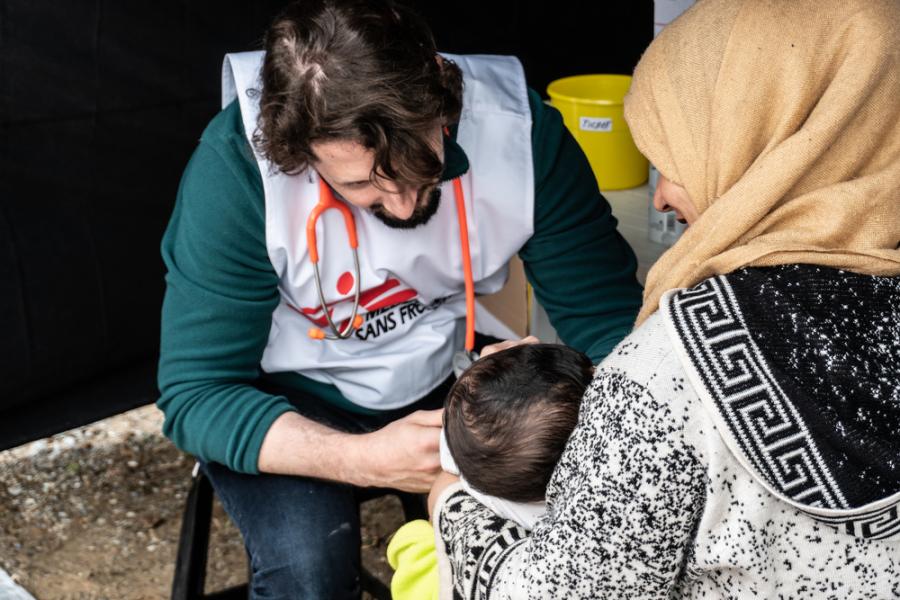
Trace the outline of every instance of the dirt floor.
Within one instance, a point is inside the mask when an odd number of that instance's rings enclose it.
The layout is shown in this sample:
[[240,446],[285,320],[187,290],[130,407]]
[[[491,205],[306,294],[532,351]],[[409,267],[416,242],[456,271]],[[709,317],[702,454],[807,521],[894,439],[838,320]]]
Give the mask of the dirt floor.
[[[0,567],[38,600],[143,600],[168,598],[184,501],[194,461],[179,451],[159,433],[161,414],[150,406],[0,454]],[[206,591],[218,590],[246,581],[246,557],[239,534],[219,505],[215,506]],[[363,505],[363,565],[387,583],[392,572],[384,559],[387,540],[402,522],[402,514],[395,498],[381,498]]]

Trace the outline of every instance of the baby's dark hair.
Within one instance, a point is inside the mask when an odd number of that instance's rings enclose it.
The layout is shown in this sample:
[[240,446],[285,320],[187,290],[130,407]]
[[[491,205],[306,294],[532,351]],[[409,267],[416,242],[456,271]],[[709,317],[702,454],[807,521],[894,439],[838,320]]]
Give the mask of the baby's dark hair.
[[576,424],[582,397],[592,378],[592,364],[589,358],[576,350],[558,344],[534,344],[517,346],[481,358],[459,377],[449,392],[443,417],[447,446],[462,476],[476,489],[487,494],[519,502],[543,501],[550,477]]

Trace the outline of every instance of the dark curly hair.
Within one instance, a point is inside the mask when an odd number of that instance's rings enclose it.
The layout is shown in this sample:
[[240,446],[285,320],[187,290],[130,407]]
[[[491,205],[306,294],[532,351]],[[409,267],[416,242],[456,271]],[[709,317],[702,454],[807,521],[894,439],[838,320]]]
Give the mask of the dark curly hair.
[[447,445],[462,476],[478,491],[521,503],[544,500],[547,485],[569,437],[576,425],[582,398],[593,377],[593,366],[588,356],[565,346],[552,343],[516,346],[479,359],[451,387],[445,405],[443,421]]
[[299,0],[288,5],[266,32],[258,128],[252,138],[257,148],[279,170],[293,175],[317,160],[310,146],[313,142],[336,139],[357,141],[374,152],[374,165],[369,179],[376,184],[376,175],[418,187],[437,183],[443,171],[442,161],[429,144],[427,136],[435,127],[457,122],[462,108],[462,76],[458,67],[449,60],[438,61],[434,39],[428,26],[413,12],[388,0]]

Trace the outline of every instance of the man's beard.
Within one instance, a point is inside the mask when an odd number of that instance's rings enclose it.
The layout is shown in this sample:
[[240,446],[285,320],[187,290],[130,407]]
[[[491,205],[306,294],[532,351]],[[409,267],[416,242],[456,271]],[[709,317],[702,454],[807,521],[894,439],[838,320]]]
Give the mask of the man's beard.
[[440,205],[441,193],[441,188],[437,185],[424,195],[424,200],[421,196],[417,201],[417,204],[411,216],[406,219],[401,219],[396,217],[391,214],[381,205],[373,206],[370,210],[374,216],[383,222],[386,226],[397,229],[412,229],[425,224],[435,215]]

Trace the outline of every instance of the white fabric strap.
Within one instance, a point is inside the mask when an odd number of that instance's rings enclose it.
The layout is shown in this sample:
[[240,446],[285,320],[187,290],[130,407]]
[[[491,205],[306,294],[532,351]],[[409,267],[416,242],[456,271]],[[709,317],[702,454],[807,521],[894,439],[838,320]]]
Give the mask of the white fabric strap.
[[472,487],[465,478],[460,475],[459,470],[449,450],[443,427],[440,436],[440,457],[442,469],[449,473],[459,476],[463,489],[483,505],[500,517],[514,521],[527,530],[532,530],[537,522],[546,512],[546,502],[521,503],[503,499],[483,493]]

